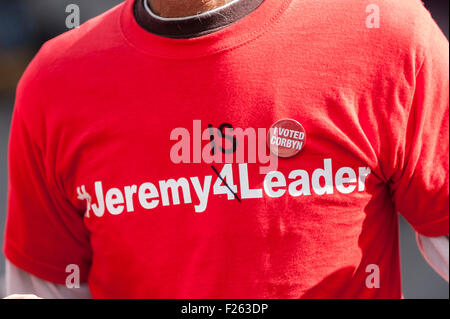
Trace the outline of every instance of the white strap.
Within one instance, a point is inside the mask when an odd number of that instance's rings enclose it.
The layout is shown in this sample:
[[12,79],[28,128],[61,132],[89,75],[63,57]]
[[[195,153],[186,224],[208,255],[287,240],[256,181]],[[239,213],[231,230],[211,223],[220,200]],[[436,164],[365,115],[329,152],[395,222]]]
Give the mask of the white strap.
[[6,292],[7,296],[16,294],[21,295],[31,294],[46,299],[91,299],[92,297],[87,284],[80,284],[80,288],[68,288],[64,285],[59,285],[40,279],[17,267],[7,260],[6,263]]
[[448,237],[444,236],[438,237],[426,237],[416,233],[416,238],[418,246],[423,255],[426,260],[436,272],[448,282],[449,280],[449,241]]
[[196,15],[183,17],[168,18],[162,17],[154,13],[151,9],[147,1],[148,0],[143,0],[144,2],[144,8],[145,6],[147,12],[155,19],[161,20],[164,21],[180,21],[193,19],[197,19],[217,13],[230,6],[241,0],[234,0],[220,7],[201,13]]

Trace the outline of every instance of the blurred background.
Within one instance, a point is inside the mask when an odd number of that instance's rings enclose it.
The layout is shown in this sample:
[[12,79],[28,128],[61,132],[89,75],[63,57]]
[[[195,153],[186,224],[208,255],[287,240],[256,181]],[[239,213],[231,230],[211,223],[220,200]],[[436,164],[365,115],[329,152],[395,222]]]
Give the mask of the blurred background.
[[[66,25],[66,7],[70,4],[77,4],[80,9],[82,23],[123,1],[119,0],[0,0],[0,238],[0,242],[2,247],[4,225],[6,210],[7,178],[7,153],[10,122],[14,103],[15,88],[20,77],[29,62],[40,47],[42,43],[67,30]],[[449,298],[449,286],[426,263],[416,246],[414,233],[408,224],[402,218],[401,223],[401,245],[403,290],[405,298]],[[448,38],[449,24],[449,0],[429,0],[424,2]],[[4,297],[4,255],[0,253],[0,297]]]

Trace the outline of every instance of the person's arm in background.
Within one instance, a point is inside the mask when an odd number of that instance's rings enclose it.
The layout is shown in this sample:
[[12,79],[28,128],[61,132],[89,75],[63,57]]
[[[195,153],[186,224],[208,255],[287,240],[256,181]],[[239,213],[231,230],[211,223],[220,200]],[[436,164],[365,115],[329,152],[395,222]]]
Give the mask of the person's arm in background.
[[416,237],[418,246],[425,259],[436,272],[443,278],[448,282],[449,280],[449,236],[433,237],[427,237],[416,233]]
[[87,283],[81,284],[79,288],[69,288],[64,285],[55,284],[41,279],[17,267],[7,260],[6,261],[6,293],[9,299],[31,299],[36,297],[48,299],[91,299],[92,297]]

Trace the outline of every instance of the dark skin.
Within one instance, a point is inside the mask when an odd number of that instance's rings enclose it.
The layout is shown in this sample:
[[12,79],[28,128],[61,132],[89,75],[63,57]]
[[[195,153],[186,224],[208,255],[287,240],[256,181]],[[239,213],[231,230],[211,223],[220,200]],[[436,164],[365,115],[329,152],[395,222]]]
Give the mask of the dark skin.
[[147,0],[150,7],[154,13],[162,17],[168,18],[183,17],[190,16],[198,14],[212,10],[222,6],[232,1],[233,0]]

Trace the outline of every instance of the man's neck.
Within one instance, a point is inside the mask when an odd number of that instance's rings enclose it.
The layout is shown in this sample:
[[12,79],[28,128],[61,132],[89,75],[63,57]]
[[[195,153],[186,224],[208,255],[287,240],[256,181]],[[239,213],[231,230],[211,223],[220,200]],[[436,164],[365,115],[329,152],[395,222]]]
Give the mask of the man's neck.
[[232,1],[233,0],[147,0],[150,7],[153,12],[158,15],[162,17],[168,18],[183,17],[191,16],[212,10],[222,6]]

